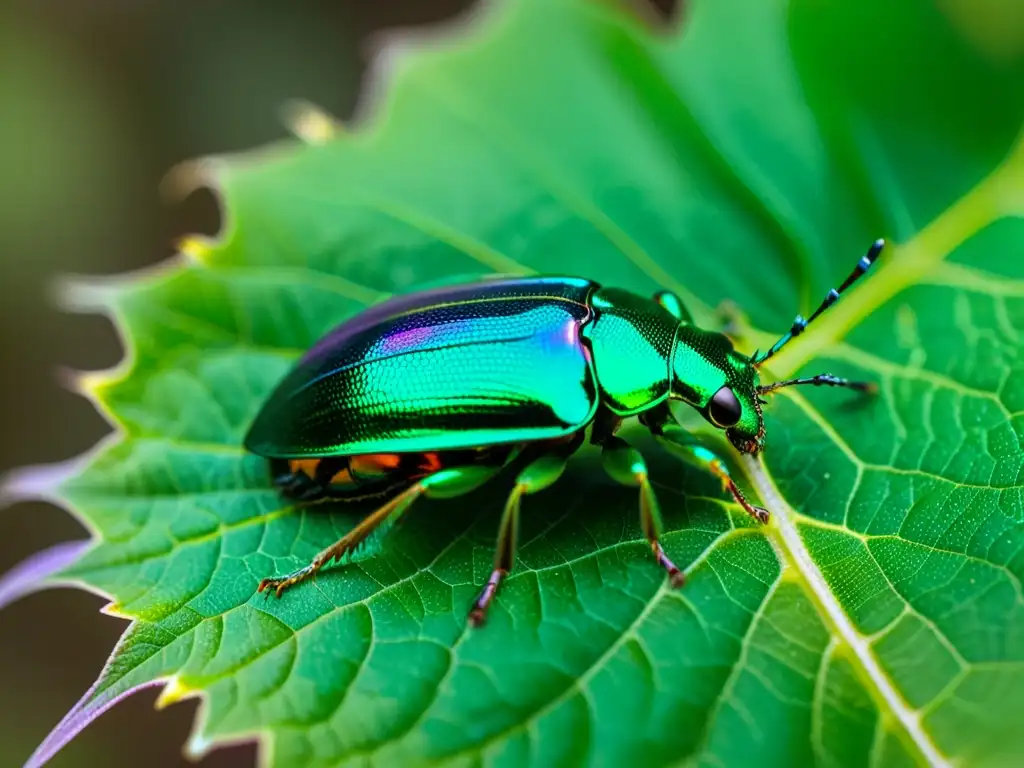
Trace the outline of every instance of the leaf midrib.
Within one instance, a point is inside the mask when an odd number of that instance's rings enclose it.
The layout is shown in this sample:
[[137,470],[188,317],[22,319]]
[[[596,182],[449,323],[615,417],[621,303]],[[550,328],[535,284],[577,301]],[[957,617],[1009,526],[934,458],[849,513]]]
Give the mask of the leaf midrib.
[[[828,350],[876,309],[924,277],[967,240],[1003,215],[1024,213],[1012,191],[1015,174],[1024,174],[1024,140],[1019,140],[1005,161],[908,241],[891,249],[888,258],[866,284],[842,301],[797,343],[778,355],[770,370],[779,378],[791,376],[807,362]],[[922,712],[912,709],[880,664],[871,647],[871,641],[853,625],[803,541],[795,523],[798,515],[782,496],[766,467],[750,456],[742,456],[743,467],[773,519],[765,531],[786,566],[798,572],[802,584],[833,633],[848,646],[877,703],[893,715],[924,760],[931,766],[951,766],[922,725]]]
[[930,766],[951,766],[922,726],[920,713],[909,706],[879,663],[872,650],[868,639],[858,631],[844,611],[823,574],[817,566],[802,539],[794,521],[796,513],[784,500],[764,467],[748,456],[743,456],[744,466],[762,501],[772,514],[773,520],[766,534],[776,545],[776,550],[787,561],[783,564],[798,572],[803,586],[834,636],[838,636],[852,651],[859,667],[858,671],[868,678],[876,698],[898,721],[907,735]]

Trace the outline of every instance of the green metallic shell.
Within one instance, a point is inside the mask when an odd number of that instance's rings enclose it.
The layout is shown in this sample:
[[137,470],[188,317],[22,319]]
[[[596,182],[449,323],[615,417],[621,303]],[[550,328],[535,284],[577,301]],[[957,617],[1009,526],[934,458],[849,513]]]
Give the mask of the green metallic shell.
[[454,450],[565,437],[590,423],[598,407],[597,382],[590,353],[581,339],[581,327],[592,318],[589,299],[596,287],[591,281],[574,278],[533,277],[493,279],[397,297],[367,310],[332,331],[304,356],[267,401],[245,439],[246,448],[260,455],[278,458],[322,457],[330,455]]
[[591,303],[596,318],[585,327],[583,332],[591,347],[603,403],[615,414],[624,417],[634,415],[658,404],[669,396],[671,379],[669,361],[680,320],[654,301],[622,289],[601,287],[592,297]]

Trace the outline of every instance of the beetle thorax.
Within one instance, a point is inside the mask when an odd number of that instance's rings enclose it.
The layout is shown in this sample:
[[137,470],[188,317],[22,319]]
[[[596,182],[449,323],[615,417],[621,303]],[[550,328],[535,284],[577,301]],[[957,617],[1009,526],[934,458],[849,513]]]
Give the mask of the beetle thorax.
[[679,321],[652,300],[621,289],[601,287],[590,300],[595,316],[582,333],[590,346],[603,404],[618,415],[627,416],[647,410],[668,397],[670,389],[669,360]]

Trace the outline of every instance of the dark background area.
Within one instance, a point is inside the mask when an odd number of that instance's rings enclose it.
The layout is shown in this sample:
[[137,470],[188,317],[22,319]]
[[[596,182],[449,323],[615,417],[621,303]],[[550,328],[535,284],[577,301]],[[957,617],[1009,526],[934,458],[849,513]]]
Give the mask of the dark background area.
[[[0,468],[0,473],[19,466],[65,460],[90,448],[109,429],[90,404],[61,386],[61,369],[106,369],[120,360],[121,350],[107,319],[62,313],[52,300],[55,280],[64,274],[112,274],[153,264],[173,254],[175,238],[188,232],[216,232],[219,217],[211,195],[199,193],[178,204],[162,199],[158,183],[175,164],[199,155],[248,149],[287,136],[277,116],[283,100],[302,97],[343,118],[352,112],[375,32],[383,28],[430,23],[452,16],[469,5],[469,0],[408,0],[287,3],[217,2],[205,0],[25,2],[0,9]],[[102,599],[70,589],[31,595],[0,613],[0,766],[19,766],[93,681],[126,624],[98,613]],[[156,713],[154,689],[129,698],[84,732],[52,762],[54,766],[174,766],[186,762],[180,755],[197,705],[193,700]],[[83,538],[83,530],[66,512],[42,503],[21,503],[0,512],[0,572],[56,541]],[[202,763],[209,766],[252,765],[255,749],[248,746],[215,751]]]
[[[175,203],[160,196],[159,183],[176,163],[203,155],[244,150],[287,137],[277,110],[286,99],[304,98],[343,119],[352,114],[378,31],[437,23],[467,10],[472,0],[342,0],[293,3],[228,0],[9,0],[0,7],[0,474],[21,466],[63,461],[90,449],[110,428],[88,402],[64,388],[61,372],[105,369],[119,362],[122,350],[106,318],[62,313],[53,297],[60,276],[114,274],[154,264],[172,255],[176,239],[185,233],[215,233],[219,216],[212,196],[202,191]],[[92,683],[126,624],[98,613],[102,599],[76,590],[54,590],[26,597],[0,613],[0,768],[20,765]],[[57,766],[173,766],[187,763],[180,754],[197,706],[194,700],[155,712],[153,688],[122,702],[79,736],[51,764]],[[60,541],[84,538],[80,525],[64,511],[43,503],[20,503],[0,511],[0,574],[33,553]],[[254,746],[216,750],[201,763],[206,766],[253,765]],[[671,10],[673,0],[660,0],[655,20]]]

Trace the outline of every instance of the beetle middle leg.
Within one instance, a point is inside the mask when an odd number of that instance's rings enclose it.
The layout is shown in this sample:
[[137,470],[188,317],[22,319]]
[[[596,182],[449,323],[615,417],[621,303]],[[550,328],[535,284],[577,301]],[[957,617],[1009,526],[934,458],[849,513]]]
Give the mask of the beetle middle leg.
[[471,466],[444,469],[417,481],[366,517],[342,538],[316,555],[307,565],[283,577],[264,578],[256,589],[259,593],[271,588],[278,597],[288,588],[309,578],[334,560],[345,563],[372,537],[382,537],[393,527],[416,499],[423,495],[441,498],[461,495],[476,489],[500,470],[500,466]]
[[501,520],[494,559],[494,567],[487,583],[475,601],[469,615],[469,621],[474,626],[480,626],[486,619],[488,609],[494,598],[502,581],[511,570],[514,564],[519,525],[520,501],[522,496],[535,493],[548,487],[558,480],[565,468],[568,455],[564,451],[544,454],[529,464],[518,474],[515,486],[507,499]]
[[615,480],[625,485],[640,488],[640,515],[641,527],[659,564],[667,571],[671,585],[678,588],[684,584],[685,575],[666,555],[660,542],[660,536],[663,526],[658,502],[648,476],[646,464],[640,453],[622,439],[615,436],[608,436],[602,442],[602,463],[607,473]]

